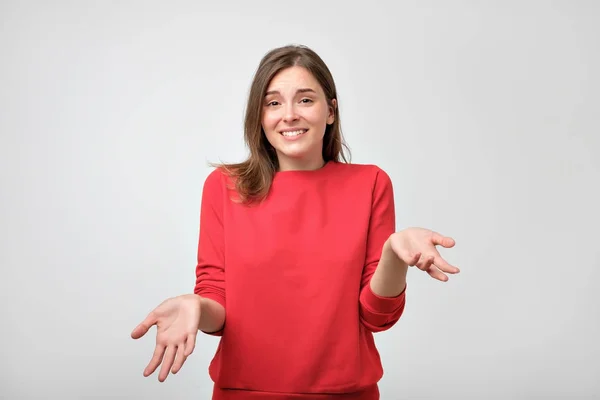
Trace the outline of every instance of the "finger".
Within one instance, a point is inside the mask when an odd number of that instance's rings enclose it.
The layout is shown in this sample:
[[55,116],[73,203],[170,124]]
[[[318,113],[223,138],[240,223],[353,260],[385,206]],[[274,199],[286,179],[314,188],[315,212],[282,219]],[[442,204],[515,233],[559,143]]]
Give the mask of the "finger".
[[186,344],[182,343],[177,347],[177,351],[175,359],[172,370],[170,371],[174,374],[176,374],[182,367],[187,358],[184,353],[185,353],[185,345]]
[[456,267],[451,265],[442,258],[441,256],[437,255],[434,260],[434,265],[439,269],[444,272],[452,274],[460,273],[460,269]]
[[434,265],[432,265],[427,271],[428,274],[433,278],[444,282],[448,281],[448,277],[442,272]]
[[433,232],[432,237],[432,243],[435,245],[439,245],[446,248],[450,248],[454,246],[455,245],[455,241],[451,237],[447,237],[440,234],[436,232]]
[[421,253],[419,252],[418,252],[411,256],[408,256],[407,258],[408,262],[406,263],[410,266],[416,266],[419,261],[421,257]]
[[186,341],[184,355],[187,357],[192,354],[194,350],[196,342],[196,334],[189,334]]
[[423,255],[419,260],[416,265],[420,270],[425,271],[429,270],[433,263],[434,257],[432,256],[427,256]]
[[174,361],[176,353],[176,347],[172,345],[166,349],[164,358],[162,364],[158,379],[161,383],[165,381],[170,371]]
[[157,321],[155,316],[153,312],[151,312],[139,325],[135,327],[133,331],[131,333],[131,337],[134,339],[138,339],[145,335],[152,326],[156,324]]
[[152,358],[144,371],[144,376],[146,377],[152,374],[160,364],[163,358],[164,353],[165,349],[164,345],[157,344]]

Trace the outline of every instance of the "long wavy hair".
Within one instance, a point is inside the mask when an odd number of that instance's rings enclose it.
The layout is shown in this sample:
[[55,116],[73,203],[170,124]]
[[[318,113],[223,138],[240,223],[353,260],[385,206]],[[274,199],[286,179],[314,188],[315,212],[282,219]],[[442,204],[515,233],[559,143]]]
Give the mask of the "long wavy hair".
[[[339,110],[339,101],[335,84],[332,74],[324,62],[316,52],[303,45],[289,45],[276,48],[264,55],[255,73],[250,89],[245,112],[244,135],[245,143],[249,150],[249,156],[244,162],[227,164],[212,164],[223,170],[231,177],[240,201],[244,203],[250,203],[263,200],[268,194],[274,177],[279,168],[279,164],[276,152],[267,139],[262,126],[262,118],[264,98],[268,87],[273,77],[281,70],[295,66],[303,67],[313,75],[324,91],[328,105],[334,109],[334,122],[326,127],[324,136],[322,153],[324,161],[350,162],[350,151],[343,138]],[[335,98],[337,106],[332,105]]]

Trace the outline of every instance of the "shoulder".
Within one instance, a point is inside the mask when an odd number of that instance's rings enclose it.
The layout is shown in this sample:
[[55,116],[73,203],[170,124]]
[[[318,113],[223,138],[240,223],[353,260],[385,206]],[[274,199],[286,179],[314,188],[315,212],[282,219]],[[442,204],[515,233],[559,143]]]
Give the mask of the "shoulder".
[[218,190],[224,183],[225,174],[222,168],[215,168],[206,176],[203,187],[204,187],[204,190]]
[[358,183],[359,182],[363,184],[371,184],[373,187],[378,186],[392,186],[392,181],[389,174],[381,167],[375,164],[366,164],[346,163],[336,162],[334,168],[340,176],[351,180]]
[[205,180],[205,185],[220,185],[224,183],[224,179],[226,178],[226,174],[223,168],[221,167],[217,167],[210,171]]
[[231,189],[232,185],[232,179],[222,167],[215,167],[206,177],[203,186],[203,197],[208,198],[221,198]]

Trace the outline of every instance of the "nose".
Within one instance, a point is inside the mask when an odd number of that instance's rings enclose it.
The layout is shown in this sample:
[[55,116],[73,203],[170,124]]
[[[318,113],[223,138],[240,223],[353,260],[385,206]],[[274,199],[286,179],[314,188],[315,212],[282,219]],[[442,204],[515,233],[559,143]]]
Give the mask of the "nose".
[[291,101],[286,107],[284,113],[283,119],[285,123],[298,120],[298,116],[294,105]]

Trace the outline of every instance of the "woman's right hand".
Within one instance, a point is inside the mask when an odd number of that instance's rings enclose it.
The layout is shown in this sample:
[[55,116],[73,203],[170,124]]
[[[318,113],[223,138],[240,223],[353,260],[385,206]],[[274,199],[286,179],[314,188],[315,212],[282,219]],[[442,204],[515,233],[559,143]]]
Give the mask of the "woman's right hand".
[[151,375],[162,362],[162,366],[158,378],[160,382],[164,382],[170,371],[174,374],[178,372],[187,358],[194,350],[201,314],[201,297],[195,294],[187,294],[165,300],[148,315],[131,333],[131,338],[138,339],[145,335],[153,324],[157,326],[156,347],[152,358],[143,373],[145,377]]

